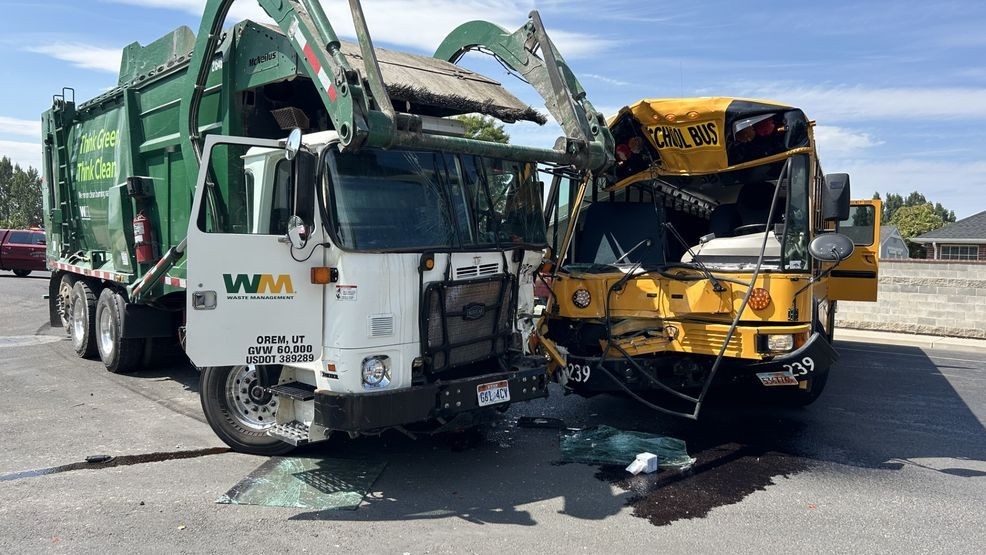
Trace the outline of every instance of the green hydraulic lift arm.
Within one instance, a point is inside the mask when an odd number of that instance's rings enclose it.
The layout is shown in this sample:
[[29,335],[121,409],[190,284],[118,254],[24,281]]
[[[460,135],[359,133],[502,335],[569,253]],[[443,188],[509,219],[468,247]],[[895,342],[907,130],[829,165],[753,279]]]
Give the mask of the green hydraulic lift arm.
[[437,49],[433,57],[455,63],[470,50],[484,51],[491,54],[529,83],[544,99],[548,110],[560,125],[570,141],[577,140],[586,143],[590,156],[589,168],[598,172],[614,163],[615,143],[602,114],[598,112],[586,97],[586,92],[548,36],[537,9],[529,13],[529,21],[517,31],[510,33],[497,25],[484,21],[474,21],[463,24],[451,32]]

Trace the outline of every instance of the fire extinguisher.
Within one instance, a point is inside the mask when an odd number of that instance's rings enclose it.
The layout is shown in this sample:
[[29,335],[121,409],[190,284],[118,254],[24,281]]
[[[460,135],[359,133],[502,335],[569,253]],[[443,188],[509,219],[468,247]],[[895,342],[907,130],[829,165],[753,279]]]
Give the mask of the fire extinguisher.
[[133,228],[135,244],[136,258],[137,262],[142,264],[155,261],[153,242],[154,242],[153,233],[149,219],[142,210],[133,220]]

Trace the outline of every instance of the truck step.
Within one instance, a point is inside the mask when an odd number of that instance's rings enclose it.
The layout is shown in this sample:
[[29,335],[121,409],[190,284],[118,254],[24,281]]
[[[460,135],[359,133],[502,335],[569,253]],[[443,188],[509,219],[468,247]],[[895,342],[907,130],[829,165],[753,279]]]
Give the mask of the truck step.
[[300,382],[295,381],[276,385],[269,388],[272,393],[279,396],[301,401],[308,401],[314,399],[314,394],[315,386]]
[[309,426],[299,421],[293,421],[282,424],[276,424],[267,430],[268,435],[295,446],[299,446],[309,443]]

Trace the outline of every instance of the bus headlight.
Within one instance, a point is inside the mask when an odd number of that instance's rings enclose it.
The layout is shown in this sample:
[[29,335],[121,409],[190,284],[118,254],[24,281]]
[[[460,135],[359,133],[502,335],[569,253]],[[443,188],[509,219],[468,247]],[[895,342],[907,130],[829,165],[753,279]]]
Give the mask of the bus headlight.
[[362,380],[364,387],[368,389],[375,388],[382,388],[388,386],[390,382],[390,364],[389,357],[385,356],[372,356],[364,359],[362,363]]
[[785,352],[793,350],[794,346],[794,336],[790,334],[784,334],[780,335],[767,335],[767,347],[769,351],[780,352]]

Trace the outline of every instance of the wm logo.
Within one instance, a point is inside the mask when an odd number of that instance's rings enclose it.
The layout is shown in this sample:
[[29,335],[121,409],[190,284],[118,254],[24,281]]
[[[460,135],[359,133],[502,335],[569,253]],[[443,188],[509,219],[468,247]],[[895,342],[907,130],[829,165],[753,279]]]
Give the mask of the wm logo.
[[228,294],[295,294],[290,275],[284,274],[275,276],[270,274],[255,274],[251,275],[245,274],[223,274],[225,287]]

